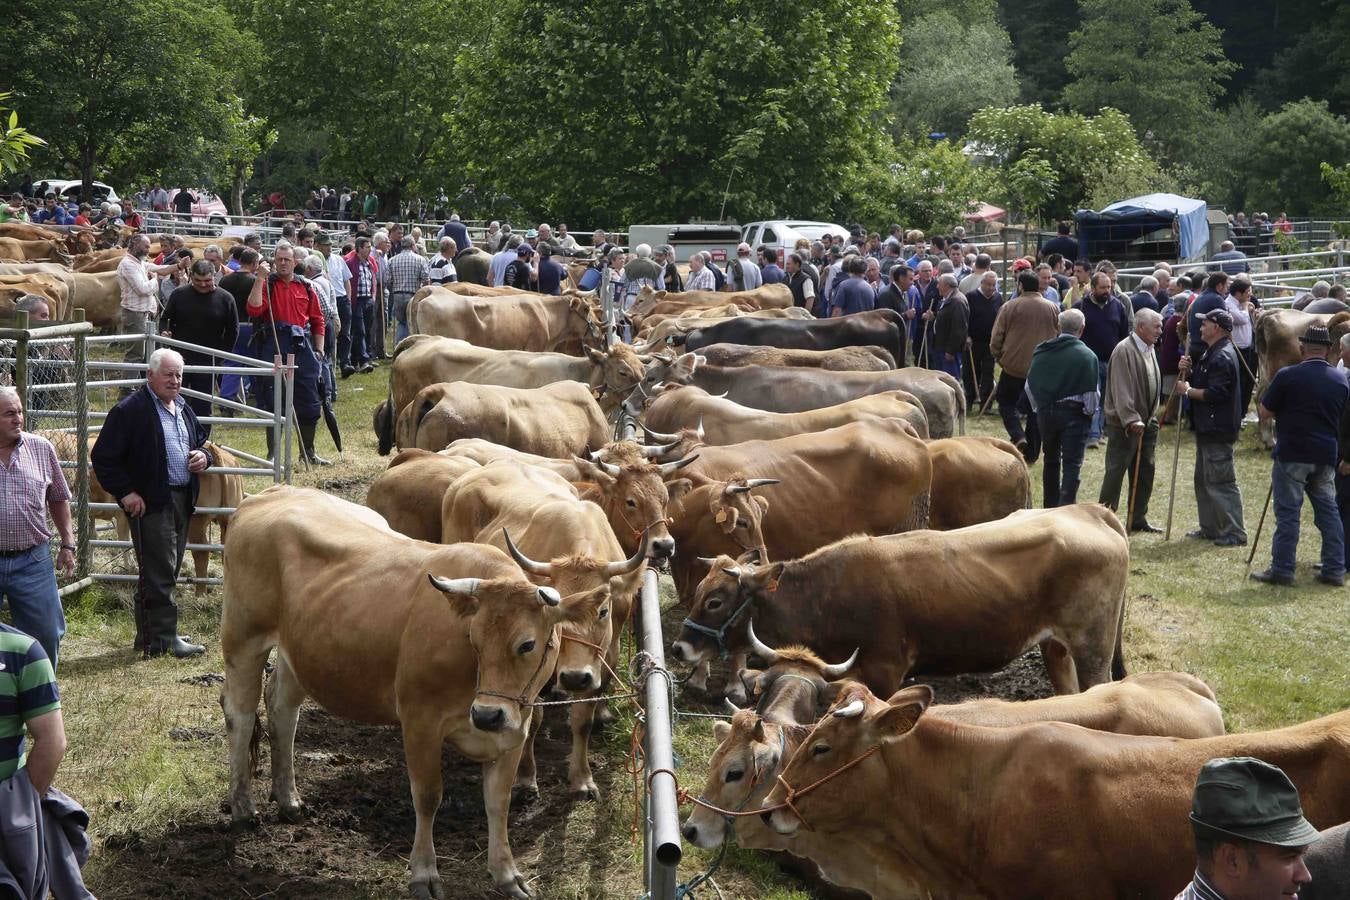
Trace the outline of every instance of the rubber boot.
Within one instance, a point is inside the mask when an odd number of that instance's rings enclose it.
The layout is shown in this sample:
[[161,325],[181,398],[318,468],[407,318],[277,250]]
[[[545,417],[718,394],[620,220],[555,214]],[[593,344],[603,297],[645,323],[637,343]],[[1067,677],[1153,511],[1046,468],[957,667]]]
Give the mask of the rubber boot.
[[133,610],[136,629],[133,647],[135,652],[144,655],[147,650],[149,642],[144,603],[139,588],[133,593]]
[[330,461],[317,455],[314,446],[317,421],[297,423],[300,437],[301,449],[303,456],[311,465],[324,466],[332,465]]
[[180,659],[193,657],[204,653],[205,648],[201,645],[190,643],[177,633],[177,625],[178,611],[176,605],[170,605],[146,610],[146,617],[149,639],[146,655],[153,657],[168,654]]
[[274,436],[272,427],[265,428],[266,446],[267,448],[266,457],[269,461],[275,460]]

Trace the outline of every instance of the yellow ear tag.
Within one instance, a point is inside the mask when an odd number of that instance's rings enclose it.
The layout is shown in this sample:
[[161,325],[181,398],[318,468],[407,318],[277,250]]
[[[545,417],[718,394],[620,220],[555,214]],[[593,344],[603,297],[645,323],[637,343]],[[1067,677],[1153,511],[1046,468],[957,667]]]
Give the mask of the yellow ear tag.
[[715,516],[715,522],[719,524],[724,523],[728,517],[725,509],[719,509]]
[[766,592],[771,593],[776,591],[779,585],[779,580],[775,578],[766,584]]

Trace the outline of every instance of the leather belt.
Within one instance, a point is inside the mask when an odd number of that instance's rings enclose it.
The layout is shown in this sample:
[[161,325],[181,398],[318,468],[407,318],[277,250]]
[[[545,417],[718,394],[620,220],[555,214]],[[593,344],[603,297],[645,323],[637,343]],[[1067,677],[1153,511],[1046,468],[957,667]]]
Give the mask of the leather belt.
[[38,545],[36,544],[23,549],[8,550],[0,549],[0,557],[9,558],[20,556],[28,553],[34,549]]

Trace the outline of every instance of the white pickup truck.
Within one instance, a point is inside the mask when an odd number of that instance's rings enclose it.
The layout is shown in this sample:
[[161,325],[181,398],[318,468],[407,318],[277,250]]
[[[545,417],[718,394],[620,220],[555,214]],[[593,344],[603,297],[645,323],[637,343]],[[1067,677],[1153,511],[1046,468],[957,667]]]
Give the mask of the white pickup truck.
[[803,220],[775,220],[750,223],[742,227],[742,241],[750,245],[753,250],[763,246],[779,249],[780,259],[784,254],[793,250],[798,239],[805,238],[810,241],[818,240],[827,232],[836,238],[847,239],[849,235],[847,229],[833,223]]

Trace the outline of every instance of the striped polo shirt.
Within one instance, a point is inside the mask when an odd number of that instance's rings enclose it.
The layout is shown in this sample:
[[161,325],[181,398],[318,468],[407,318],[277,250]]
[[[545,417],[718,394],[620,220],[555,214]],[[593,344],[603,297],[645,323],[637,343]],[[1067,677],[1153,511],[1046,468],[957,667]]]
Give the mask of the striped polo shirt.
[[26,757],[24,723],[60,708],[59,693],[51,663],[40,645],[35,639],[12,627],[0,623],[0,780],[9,778],[24,764]]

